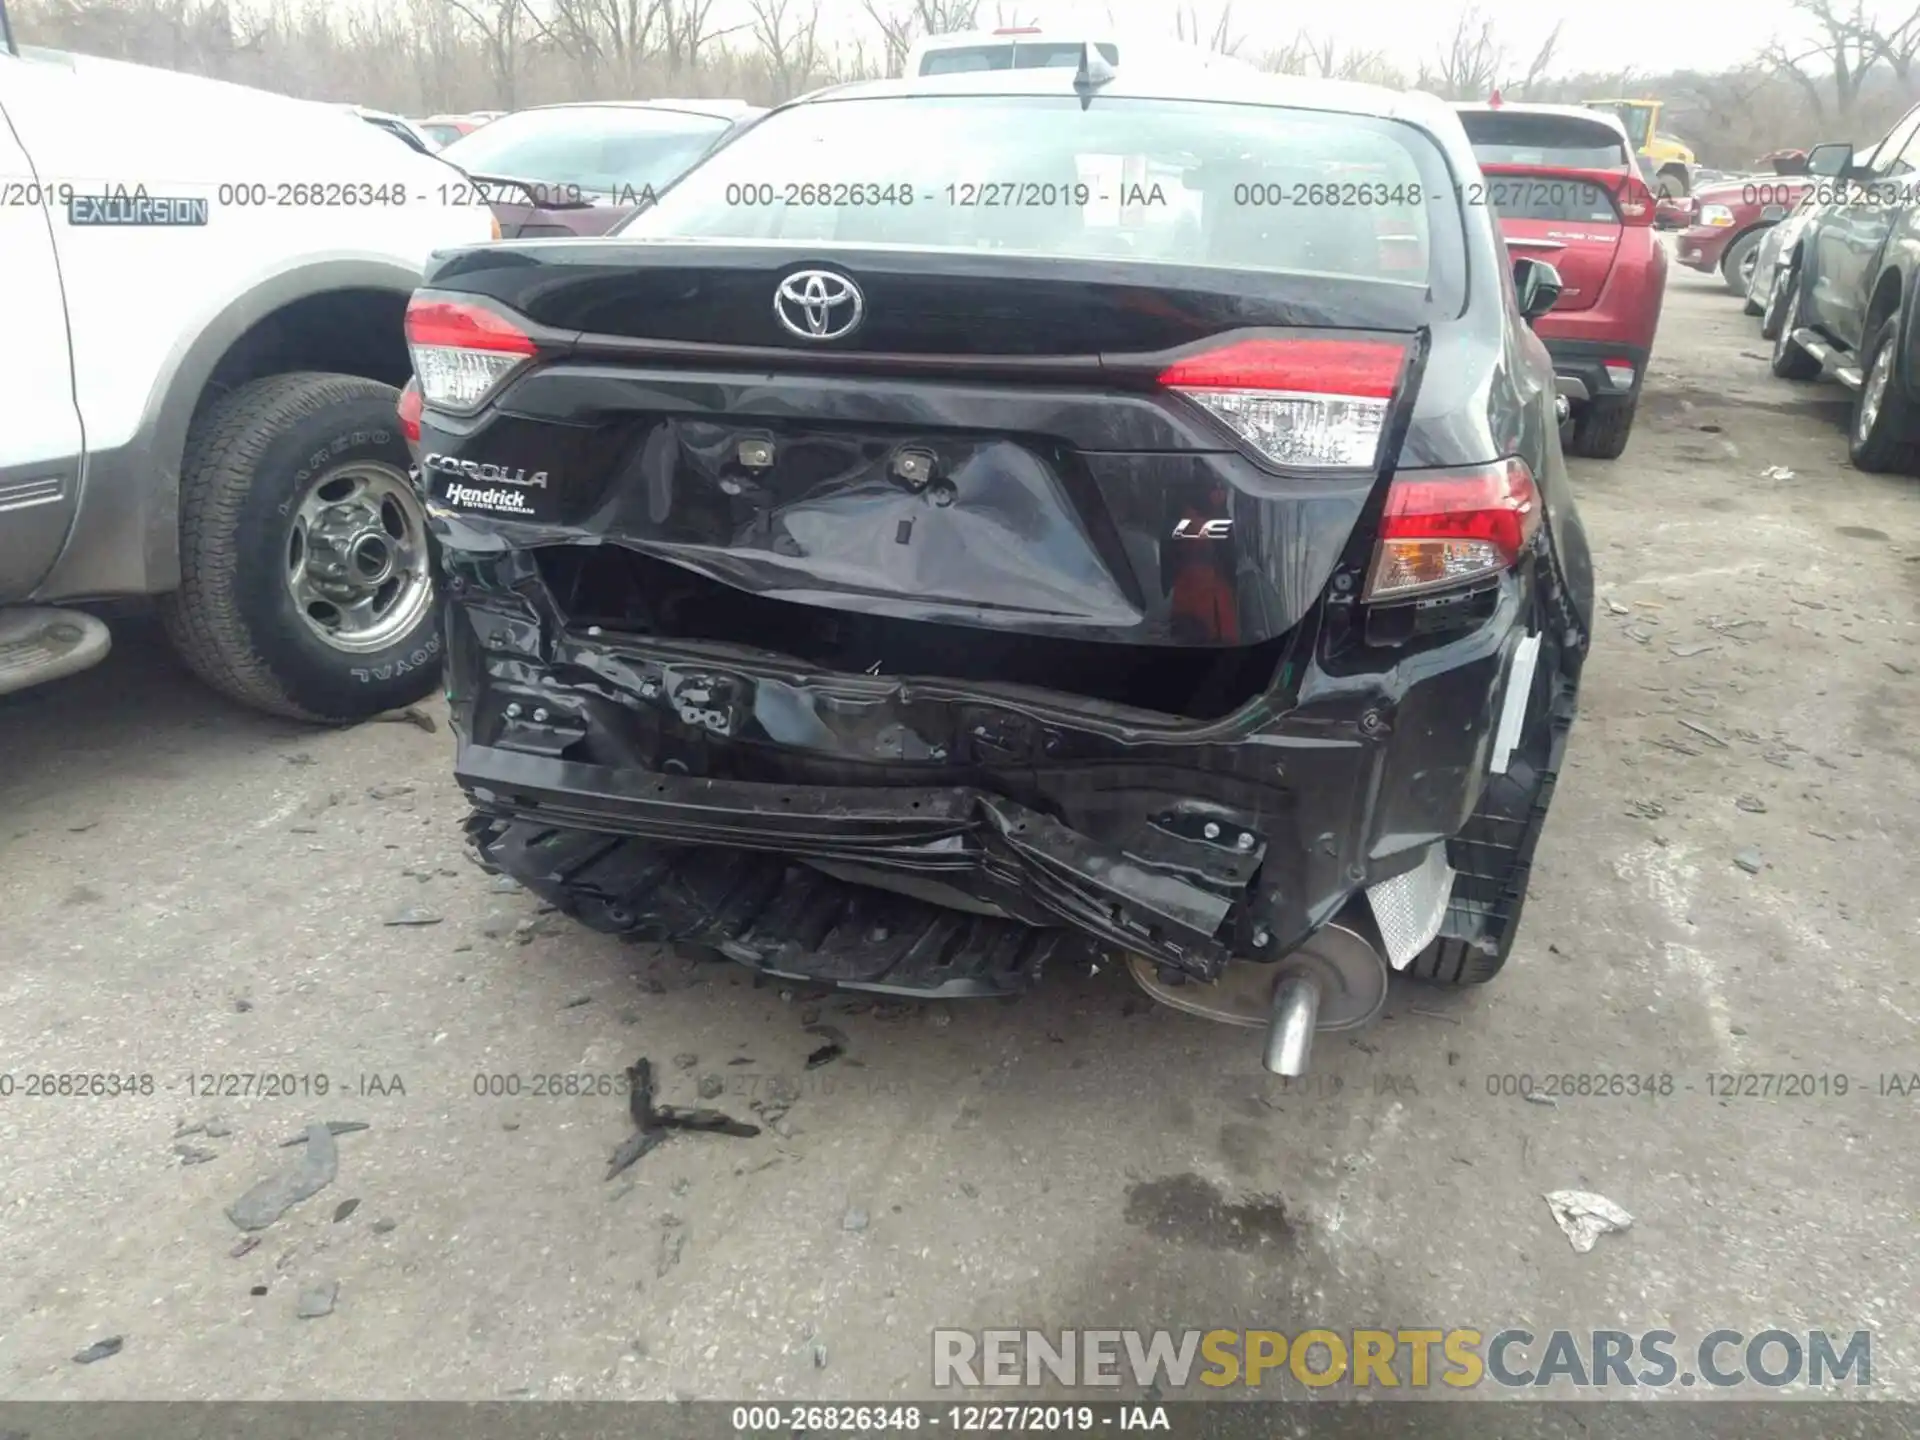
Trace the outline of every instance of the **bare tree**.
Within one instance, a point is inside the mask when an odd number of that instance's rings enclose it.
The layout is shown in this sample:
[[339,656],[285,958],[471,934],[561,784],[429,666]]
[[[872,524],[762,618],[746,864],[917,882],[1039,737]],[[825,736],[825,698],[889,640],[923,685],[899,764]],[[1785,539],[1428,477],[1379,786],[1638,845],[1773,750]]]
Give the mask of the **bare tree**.
[[1863,84],[1882,56],[1880,45],[1866,21],[1863,0],[1852,0],[1850,7],[1841,0],[1794,0],[1794,10],[1810,18],[1815,34],[1805,46],[1790,47],[1776,38],[1764,53],[1764,59],[1780,74],[1792,80],[1805,94],[1820,122],[1828,119],[1828,102],[1831,98],[1833,118],[1842,123],[1851,122]]
[[920,33],[918,16],[913,7],[891,4],[883,10],[877,0],[863,0],[863,8],[880,31],[886,74],[896,77],[903,72],[906,56]]
[[1011,5],[1005,0],[997,0],[995,8],[995,27],[1001,29],[1012,29],[1032,27],[1038,24],[1037,18],[1022,18],[1022,9],[1018,4]]
[[590,72],[604,77],[629,94],[639,88],[643,64],[666,45],[667,0],[553,0],[555,9],[552,27],[556,43],[586,64]]
[[763,55],[776,104],[793,97],[820,67],[821,47],[818,38],[821,0],[754,0],[750,0],[753,35]]
[[1529,96],[1551,65],[1564,22],[1557,22],[1545,38],[1523,75],[1517,80],[1510,79],[1501,87],[1504,93],[1508,91]]
[[1879,57],[1888,64],[1904,92],[1912,94],[1911,74],[1916,61],[1920,56],[1920,5],[1908,12],[1897,24],[1884,29],[1876,22],[1868,25],[1867,30]]
[[1203,28],[1196,7],[1192,4],[1183,4],[1176,12],[1176,33],[1183,43],[1202,46],[1223,55],[1235,55],[1244,43],[1245,35],[1235,35],[1232,26],[1233,2],[1227,0],[1211,28]]
[[744,23],[714,29],[712,14],[717,0],[661,0],[664,29],[663,51],[668,75],[676,77],[684,73],[698,70],[703,47],[749,27]]
[[471,24],[482,39],[492,66],[497,94],[506,109],[517,107],[517,82],[520,71],[522,48],[529,34],[541,28],[541,23],[531,10],[528,0],[447,0],[448,4]]
[[1505,61],[1505,48],[1494,36],[1494,21],[1482,13],[1477,5],[1471,5],[1459,14],[1452,36],[1439,52],[1432,68],[1423,63],[1419,77],[1421,87],[1437,90],[1444,99],[1457,100],[1483,98],[1492,89]]

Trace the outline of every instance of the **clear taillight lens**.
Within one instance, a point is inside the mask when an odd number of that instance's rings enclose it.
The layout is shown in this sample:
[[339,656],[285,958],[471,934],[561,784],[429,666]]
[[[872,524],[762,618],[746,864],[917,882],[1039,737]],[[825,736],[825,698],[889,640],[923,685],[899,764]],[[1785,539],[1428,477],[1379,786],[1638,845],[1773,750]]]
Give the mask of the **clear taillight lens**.
[[538,351],[532,338],[507,318],[481,306],[458,301],[416,298],[408,306],[405,328],[417,383],[426,404],[454,411],[468,411],[477,407]]
[[1392,480],[1381,521],[1380,536],[1363,598],[1371,601],[1408,598],[1488,578],[1514,566],[1541,528],[1541,502],[1529,468],[1517,457],[1489,465],[1442,472],[1404,471]]
[[1160,375],[1159,383],[1198,404],[1261,455],[1278,466],[1313,468],[1372,468],[1377,462],[1391,402],[1408,355],[1402,342],[1307,339],[1241,341],[1175,363]]

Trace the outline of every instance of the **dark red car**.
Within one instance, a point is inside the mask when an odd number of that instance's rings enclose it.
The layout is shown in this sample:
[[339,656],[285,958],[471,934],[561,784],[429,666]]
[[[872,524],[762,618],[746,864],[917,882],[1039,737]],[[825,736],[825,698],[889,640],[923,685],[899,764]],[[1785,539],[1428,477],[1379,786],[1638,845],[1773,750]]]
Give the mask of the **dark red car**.
[[1697,189],[1689,199],[1689,224],[1678,237],[1677,258],[1681,264],[1704,273],[1719,272],[1730,291],[1745,297],[1765,232],[1787,216],[1816,182],[1805,174],[1805,152],[1790,151],[1765,158],[1773,173],[1739,177]]
[[717,147],[766,112],[762,109],[730,100],[671,100],[640,102],[589,102],[542,106],[505,115],[452,142],[438,154],[481,185],[506,238],[603,235]]
[[1573,427],[1569,449],[1592,458],[1616,458],[1627,444],[1663,304],[1668,258],[1655,228],[1655,198],[1634,160],[1628,135],[1614,116],[1582,107],[1490,103],[1459,107],[1460,117],[1486,180],[1478,197],[1495,208],[1509,252],[1552,264],[1566,286],[1558,302],[1533,327],[1554,360],[1560,388],[1572,406]]

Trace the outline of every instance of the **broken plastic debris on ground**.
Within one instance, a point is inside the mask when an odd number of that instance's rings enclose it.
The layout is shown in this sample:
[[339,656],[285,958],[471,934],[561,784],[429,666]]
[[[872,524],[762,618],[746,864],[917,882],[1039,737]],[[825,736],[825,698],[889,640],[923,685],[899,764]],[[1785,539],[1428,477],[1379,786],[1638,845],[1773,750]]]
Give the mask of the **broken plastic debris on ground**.
[[613,1151],[605,1178],[610,1181],[667,1138],[675,1130],[722,1134],[738,1138],[750,1138],[760,1135],[760,1127],[733,1119],[720,1111],[700,1108],[685,1110],[670,1106],[655,1106],[652,1067],[648,1059],[642,1056],[626,1071],[629,1082],[629,1112],[636,1130]]
[[1573,1190],[1549,1192],[1544,1197],[1556,1221],[1577,1253],[1591,1252],[1601,1235],[1626,1231],[1633,1223],[1633,1217],[1620,1206],[1598,1193]]

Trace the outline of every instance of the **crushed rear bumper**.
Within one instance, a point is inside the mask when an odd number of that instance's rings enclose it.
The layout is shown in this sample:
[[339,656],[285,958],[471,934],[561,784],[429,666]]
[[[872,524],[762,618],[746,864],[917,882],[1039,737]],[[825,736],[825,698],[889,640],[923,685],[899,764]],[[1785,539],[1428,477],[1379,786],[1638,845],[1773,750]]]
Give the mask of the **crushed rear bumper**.
[[[1141,954],[1176,972],[1211,980],[1233,956],[1277,960],[1334,918],[1364,889],[1407,873],[1468,826],[1486,789],[1512,660],[1526,637],[1523,575],[1510,575],[1482,599],[1482,619],[1360,667],[1325,635],[1320,613],[1303,622],[1269,692],[1220,720],[1194,721],[1055,692],[968,682],[809,672],[764,651],[570,628],[536,584],[474,584],[488,569],[469,560],[449,581],[450,698],[458,743],[456,777],[474,805],[487,859],[537,890],[572,887],[615,852],[611,837],[643,837],[640,853],[662,876],[601,878],[599,901],[614,910],[670,909],[659,931],[696,939],[703,925],[722,950],[775,972],[874,979],[935,952],[1019,952],[1007,967],[1019,972],[1043,949],[1065,941]],[[891,938],[918,933],[920,947],[848,941],[850,915]],[[1546,735],[1548,704],[1528,705],[1530,732]],[[934,932],[928,909],[979,933]],[[821,874],[861,892],[865,909],[817,880]],[[895,903],[912,904],[919,920],[882,914]],[[667,884],[666,870],[710,880]]]

